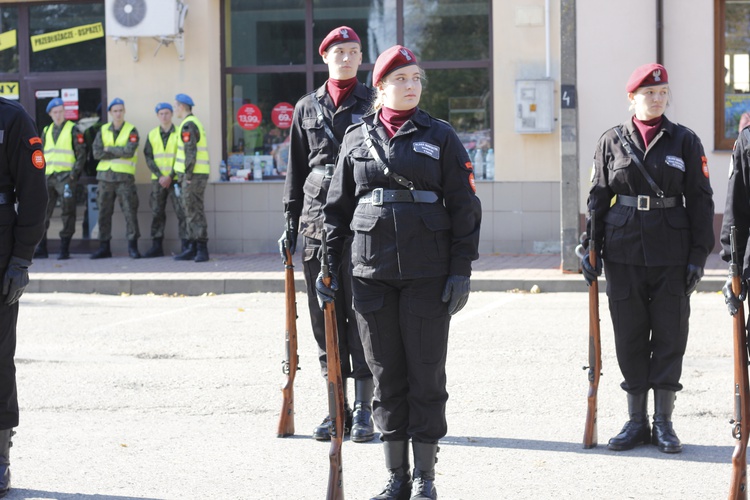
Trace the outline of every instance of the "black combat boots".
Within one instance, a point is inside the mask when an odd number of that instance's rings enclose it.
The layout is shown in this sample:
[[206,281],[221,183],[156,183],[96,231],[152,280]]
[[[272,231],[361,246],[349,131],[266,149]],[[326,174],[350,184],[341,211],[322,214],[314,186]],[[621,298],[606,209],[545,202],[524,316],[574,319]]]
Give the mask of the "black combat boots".
[[178,255],[174,256],[174,260],[180,261],[187,260],[194,260],[196,253],[196,241],[189,240],[185,249]]
[[9,492],[11,485],[11,476],[9,454],[9,450],[12,445],[11,438],[14,433],[12,429],[0,430],[0,497],[5,497]]
[[[313,432],[313,438],[318,441],[330,441],[331,437],[330,431],[331,425],[330,415],[327,415],[324,419],[321,424],[316,427]],[[344,379],[343,389],[345,413],[344,428],[344,436],[349,435],[352,427],[352,423],[353,413],[348,401],[347,379]]]
[[436,489],[434,485],[435,474],[434,467],[437,460],[437,455],[439,448],[437,443],[433,444],[417,442],[413,442],[412,445],[414,457],[414,466],[411,494],[411,499],[430,499],[435,500],[438,498]]
[[654,401],[655,405],[653,421],[653,429],[651,437],[651,441],[653,445],[657,446],[660,451],[666,453],[680,453],[682,450],[682,445],[679,439],[674,432],[671,418],[676,397],[675,392],[661,389],[654,389]]
[[153,238],[152,245],[145,253],[143,256],[145,258],[151,258],[160,257],[164,256],[163,245],[163,238]]
[[90,259],[112,258],[110,246],[110,241],[108,240],[106,241],[100,241],[100,245],[98,250],[92,254],[91,253]]
[[48,258],[47,239],[46,233],[35,249],[33,256],[34,259],[44,258]]
[[412,483],[409,471],[408,446],[408,441],[384,441],[384,446],[386,467],[389,472],[389,477],[386,485],[382,492],[370,499],[372,500],[406,500],[411,497]]
[[651,431],[647,414],[647,402],[648,392],[636,395],[628,393],[627,397],[630,419],[624,426],[619,434],[609,440],[608,449],[615,451],[623,451],[632,449],[636,446],[642,444],[649,444],[651,437]]
[[374,428],[372,420],[372,401],[374,384],[372,377],[365,379],[361,379],[355,380],[355,401],[352,422],[351,434],[350,439],[354,442],[359,443],[371,441],[374,437]]
[[141,256],[138,249],[137,244],[137,239],[133,239],[128,241],[128,254],[130,258],[135,259],[139,259]]
[[70,253],[69,249],[71,241],[71,237],[61,237],[59,254],[58,255],[57,260],[66,260],[70,258]]
[[207,241],[196,241],[196,252],[194,258],[194,262],[205,262],[209,260],[209,256],[207,246]]

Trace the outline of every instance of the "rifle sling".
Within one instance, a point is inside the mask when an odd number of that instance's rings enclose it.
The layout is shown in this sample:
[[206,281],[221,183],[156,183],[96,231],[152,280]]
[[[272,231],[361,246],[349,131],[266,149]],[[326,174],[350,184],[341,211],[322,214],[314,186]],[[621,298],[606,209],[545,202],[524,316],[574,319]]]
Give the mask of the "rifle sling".
[[364,140],[377,164],[383,170],[384,174],[403,186],[410,190],[414,190],[414,186],[413,182],[389,169],[389,168],[375,147],[371,137],[370,132],[365,121],[362,124],[362,129]]
[[614,128],[616,134],[625,150],[632,159],[641,173],[648,183],[653,191],[656,193],[659,198],[664,198],[664,193],[661,189],[655,182],[651,176],[649,175],[644,166],[637,156],[633,152],[630,142],[621,134],[619,126]]

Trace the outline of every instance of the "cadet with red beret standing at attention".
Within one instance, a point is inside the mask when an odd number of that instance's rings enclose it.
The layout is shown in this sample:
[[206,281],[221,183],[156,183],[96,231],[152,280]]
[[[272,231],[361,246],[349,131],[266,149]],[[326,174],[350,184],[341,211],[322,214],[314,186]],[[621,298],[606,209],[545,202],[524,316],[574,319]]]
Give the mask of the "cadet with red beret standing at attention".
[[100,247],[90,258],[95,259],[112,257],[110,245],[115,198],[119,198],[122,211],[125,217],[129,256],[134,259],[140,258],[137,243],[140,234],[138,225],[137,212],[139,203],[135,183],[135,174],[137,162],[136,154],[139,142],[138,129],[124,119],[125,113],[124,101],[118,97],[110,102],[108,110],[112,120],[99,130],[93,144],[93,157],[99,161],[96,169],[98,185],[97,201],[99,209],[98,219]]
[[[291,242],[291,253],[295,252],[298,230],[303,236],[303,267],[313,334],[317,343],[322,375],[326,381],[327,369],[324,316],[319,307],[315,291],[315,281],[321,268],[318,254],[324,229],[322,209],[326,199],[340,144],[347,127],[360,121],[370,107],[373,92],[357,80],[357,71],[362,62],[361,42],[355,31],[345,25],[331,31],[319,45],[319,52],[329,69],[329,80],[315,91],[302,97],[295,106],[290,137],[291,144],[283,199],[285,214],[289,223],[279,242],[282,259],[286,260],[283,243],[286,238]],[[340,275],[342,287],[339,292],[336,310],[342,376],[345,382],[344,387],[346,415],[345,432],[350,433],[352,442],[370,442],[374,437],[371,408],[373,389],[372,375],[367,365],[351,303],[350,271],[346,266]],[[328,415],[313,432],[313,438],[322,441],[330,440],[329,420]],[[349,406],[346,390],[346,378],[353,378],[355,387],[355,405],[353,413]],[[348,242],[343,251],[348,255],[349,246]]]
[[[475,193],[473,168],[466,150],[451,126],[419,109],[423,72],[411,50],[397,45],[383,52],[376,61],[372,77],[377,93],[373,114],[365,115],[363,124],[350,127],[345,136],[324,209],[330,264],[333,275],[330,288],[325,286],[320,275],[315,285],[321,301],[333,301],[338,282],[335,270],[345,266],[345,242],[353,236],[351,252],[353,300],[367,360],[375,380],[374,417],[382,435],[389,478],[384,490],[373,499],[437,498],[434,467],[440,439],[446,435],[446,362],[450,317],[462,309],[469,298],[472,261],[477,259],[482,207]],[[409,441],[414,457],[413,482],[409,468]]]
[[204,195],[210,171],[210,165],[207,141],[207,135],[202,124],[192,112],[194,102],[190,96],[181,93],[176,95],[174,111],[177,118],[181,120],[177,152],[174,164],[174,172],[177,173],[181,194],[182,205],[185,216],[188,240],[183,246],[182,252],[174,257],[175,260],[194,260],[194,262],[204,262],[210,260],[207,245],[208,235],[204,204]]
[[[661,64],[648,64],[635,69],[625,87],[634,117],[602,134],[596,147],[588,202],[587,233],[591,234],[591,212],[595,212],[595,246],[602,256],[593,269],[586,255],[582,260],[583,274],[588,284],[605,269],[608,300],[614,331],[616,354],[624,380],[620,385],[627,395],[629,418],[619,435],[609,439],[608,448],[617,451],[628,450],[638,445],[651,443],[664,453],[679,453],[682,445],[673,428],[671,419],[677,392],[682,389],[680,380],[688,336],[691,294],[702,277],[705,263],[715,241],[713,229],[714,207],[706,157],[700,140],[693,131],[668,119],[664,113],[671,97],[667,71]],[[648,419],[648,393],[654,389],[653,430]]]
[[[50,219],[59,198],[60,202],[63,226],[60,232],[60,248],[58,260],[70,259],[69,247],[75,231],[76,213],[76,201],[75,194],[77,181],[81,174],[86,160],[86,146],[83,135],[74,122],[66,120],[63,100],[59,97],[51,100],[45,109],[54,122],[44,128],[42,136],[46,165],[46,171],[49,200],[44,228],[49,229]],[[48,258],[46,231],[35,252],[34,258]]]
[[19,413],[14,360],[16,344],[16,330],[19,307],[18,301],[29,281],[28,271],[36,245],[40,241],[45,230],[45,217],[48,199],[44,155],[42,151],[42,141],[37,135],[35,124],[19,103],[0,98],[0,235],[0,274],[3,278],[0,296],[0,498],[7,494],[11,485],[9,451],[11,444],[12,428],[19,424]]

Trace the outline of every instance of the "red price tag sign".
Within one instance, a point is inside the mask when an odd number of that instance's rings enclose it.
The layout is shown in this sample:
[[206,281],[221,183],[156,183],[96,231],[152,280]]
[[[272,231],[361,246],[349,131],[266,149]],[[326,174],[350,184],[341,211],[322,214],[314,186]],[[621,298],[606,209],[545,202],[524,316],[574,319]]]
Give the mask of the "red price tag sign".
[[272,122],[279,128],[286,129],[291,127],[294,107],[290,104],[286,102],[281,102],[274,106],[272,110]]
[[262,119],[262,114],[259,108],[253,104],[244,104],[239,109],[236,116],[238,125],[245,130],[253,130],[260,126]]

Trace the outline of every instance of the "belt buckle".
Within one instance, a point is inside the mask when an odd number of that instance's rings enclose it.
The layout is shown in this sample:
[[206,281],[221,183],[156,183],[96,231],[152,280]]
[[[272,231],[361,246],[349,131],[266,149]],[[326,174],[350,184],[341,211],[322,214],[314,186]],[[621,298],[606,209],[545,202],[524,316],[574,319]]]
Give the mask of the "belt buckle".
[[642,195],[638,195],[637,198],[637,210],[644,211],[649,211],[650,209],[650,197],[648,196]]
[[377,188],[372,190],[371,197],[371,204],[374,206],[382,206],[383,204],[383,188]]

